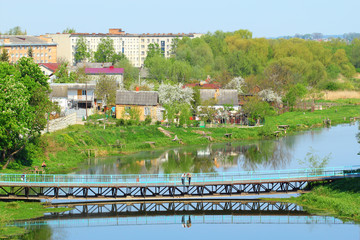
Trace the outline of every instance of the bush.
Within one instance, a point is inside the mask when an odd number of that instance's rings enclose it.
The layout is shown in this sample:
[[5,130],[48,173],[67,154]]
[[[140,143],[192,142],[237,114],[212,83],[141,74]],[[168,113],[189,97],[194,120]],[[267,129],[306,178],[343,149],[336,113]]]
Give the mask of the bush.
[[335,91],[340,89],[341,87],[339,83],[337,82],[328,82],[324,83],[321,87],[322,89],[331,91]]
[[125,126],[125,120],[123,119],[118,119],[116,122],[116,126]]
[[149,116],[147,116],[144,122],[144,125],[150,125],[152,121],[151,117]]
[[157,125],[161,125],[161,121],[156,121],[155,124]]
[[20,164],[16,162],[12,162],[8,164],[7,169],[10,169],[17,170],[21,168]]

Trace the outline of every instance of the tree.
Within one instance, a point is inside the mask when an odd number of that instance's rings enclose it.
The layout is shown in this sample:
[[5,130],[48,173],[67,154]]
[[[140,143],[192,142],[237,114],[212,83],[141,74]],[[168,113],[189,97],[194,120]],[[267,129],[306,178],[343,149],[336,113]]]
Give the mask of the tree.
[[115,67],[124,69],[124,74],[123,79],[124,83],[123,84],[126,89],[129,89],[130,85],[138,79],[139,73],[139,69],[133,66],[128,59],[125,56],[115,64]]
[[168,84],[161,84],[158,89],[159,95],[159,102],[162,104],[171,104],[176,102],[190,104],[193,99],[193,90],[190,88],[183,88],[183,85],[181,84],[172,85]]
[[25,86],[20,82],[18,82],[15,76],[7,76],[4,78],[0,78],[0,140],[1,162],[6,165],[2,168],[6,168],[9,163],[13,160],[15,154],[19,152],[28,141],[28,137],[30,130],[31,115],[28,117],[30,95]]
[[81,37],[77,39],[75,49],[75,53],[74,58],[75,56],[75,61],[76,63],[84,61],[89,59],[91,55],[88,49],[87,44],[85,38],[81,36]]
[[102,99],[104,103],[105,106],[115,105],[116,95],[117,86],[115,77],[103,75],[96,82],[96,84],[95,95]]
[[4,48],[3,48],[1,53],[0,56],[0,62],[9,62],[9,56],[8,51]]
[[107,62],[112,62],[113,58],[113,56],[115,53],[115,49],[113,44],[113,40],[109,38],[102,38],[99,43],[96,51],[94,54],[94,61],[99,63],[102,62],[102,63]]
[[71,34],[76,32],[77,31],[73,28],[71,28],[67,27],[65,30],[64,29],[62,33],[64,34],[68,33],[66,34]]
[[7,167],[14,159],[14,155],[20,152],[25,147],[28,142],[38,137],[46,125],[47,121],[46,114],[50,111],[52,104],[48,97],[50,90],[46,77],[41,71],[38,65],[34,63],[32,59],[23,57],[13,67],[7,63],[0,63],[0,78],[1,84],[0,105],[3,109],[0,113],[0,139],[0,143],[1,159],[4,164],[3,169]]
[[33,48],[30,46],[28,49],[28,57],[33,58]]
[[245,84],[245,80],[243,78],[239,77],[237,77],[233,78],[227,85],[226,83],[225,89],[233,89],[237,90],[238,94],[242,94],[243,93],[243,89],[241,88],[243,88]]
[[261,101],[261,99],[259,97],[255,96],[251,98],[244,104],[243,109],[244,113],[251,119],[255,121],[255,120],[260,119],[264,119],[266,115],[271,115],[275,112],[273,110],[267,102]]
[[293,109],[293,108],[297,102],[297,101],[301,99],[307,94],[307,90],[305,86],[301,84],[297,84],[293,86],[292,86],[284,97],[283,102],[288,104],[292,111]]
[[56,70],[54,74],[56,77],[57,78],[53,81],[56,83],[74,83],[76,79],[76,74],[72,72],[70,72],[68,68],[68,63],[66,62],[62,62],[64,63],[61,63],[57,70]]
[[7,35],[27,35],[27,34],[26,30],[22,31],[20,26],[14,26],[16,27],[12,28],[8,31],[3,34]]

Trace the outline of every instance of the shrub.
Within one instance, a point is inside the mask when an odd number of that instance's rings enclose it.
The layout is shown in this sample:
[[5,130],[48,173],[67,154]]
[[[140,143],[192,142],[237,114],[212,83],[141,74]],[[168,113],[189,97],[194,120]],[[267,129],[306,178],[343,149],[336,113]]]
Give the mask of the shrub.
[[151,124],[152,120],[150,116],[147,116],[144,122],[144,125],[148,125]]
[[118,119],[116,122],[116,126],[124,126],[125,124],[125,120],[123,119]]

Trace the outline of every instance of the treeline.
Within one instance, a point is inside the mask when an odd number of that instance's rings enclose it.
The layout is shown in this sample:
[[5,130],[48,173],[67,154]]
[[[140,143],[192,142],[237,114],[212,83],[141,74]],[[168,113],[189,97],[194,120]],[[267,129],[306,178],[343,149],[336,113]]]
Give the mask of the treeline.
[[[159,81],[169,79],[174,82],[190,82],[205,79],[209,74],[212,79],[226,85],[232,78],[240,76],[246,79],[247,86],[250,90],[256,85],[263,89],[271,88],[275,91],[281,91],[288,86],[299,84],[316,88],[334,90],[339,87],[334,80],[340,77],[351,78],[356,73],[356,69],[360,70],[360,39],[356,38],[349,42],[345,40],[337,39],[322,42],[295,38],[289,39],[276,39],[252,38],[252,33],[247,30],[240,30],[233,32],[227,32],[217,31],[213,33],[208,33],[199,38],[184,38],[173,43],[175,47],[172,58],[165,59],[158,46],[154,45],[149,51],[144,65],[149,69],[150,77]],[[354,88],[354,84],[348,82],[346,88]]]

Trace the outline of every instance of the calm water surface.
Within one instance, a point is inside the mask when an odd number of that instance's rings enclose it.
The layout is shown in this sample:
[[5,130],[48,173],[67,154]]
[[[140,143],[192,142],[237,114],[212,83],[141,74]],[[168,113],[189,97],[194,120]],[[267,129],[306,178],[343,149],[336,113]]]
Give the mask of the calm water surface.
[[[87,174],[131,174],[162,173],[242,171],[259,170],[291,169],[311,167],[311,163],[305,159],[309,152],[318,159],[317,163],[322,162],[323,157],[330,156],[325,166],[330,167],[353,165],[360,165],[359,148],[357,137],[359,130],[358,123],[351,125],[339,125],[329,128],[314,130],[276,140],[260,141],[233,142],[224,144],[214,144],[198,146],[190,146],[142,152],[126,156],[116,156],[104,158],[90,159],[78,173]],[[340,220],[332,217],[312,216],[294,216],[275,215],[269,216],[263,211],[254,216],[240,214],[207,216],[207,219],[198,215],[185,215],[185,219],[180,215],[151,217],[146,215],[136,217],[100,216],[94,219],[89,217],[83,217],[65,220],[61,222],[50,220],[44,225],[33,230],[23,239],[150,239],[312,239],[360,239],[360,226],[352,223],[344,223]],[[189,217],[192,225],[187,224]],[[131,224],[123,224],[124,221]]]

